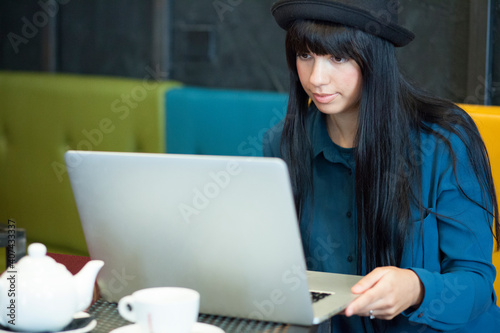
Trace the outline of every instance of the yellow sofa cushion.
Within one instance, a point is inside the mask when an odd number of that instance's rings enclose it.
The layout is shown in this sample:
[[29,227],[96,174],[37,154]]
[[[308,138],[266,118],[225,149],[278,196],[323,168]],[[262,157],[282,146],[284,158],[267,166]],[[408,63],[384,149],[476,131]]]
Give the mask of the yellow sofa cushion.
[[[459,105],[470,114],[476,124],[485,143],[489,155],[493,177],[497,193],[497,199],[500,199],[500,116],[500,107],[496,106],[466,105]],[[497,296],[500,296],[500,279],[499,275],[500,271],[500,252],[494,250],[493,255],[493,263],[497,270],[497,277],[494,285]],[[500,307],[500,299],[498,299],[497,303]]]
[[160,82],[143,80],[57,74],[0,71],[0,223],[7,223],[9,218],[16,220],[18,228],[25,228],[29,242],[42,242],[53,252],[86,255],[87,250],[62,154],[69,149],[116,151],[165,152],[164,98],[166,90],[179,85],[175,82]]

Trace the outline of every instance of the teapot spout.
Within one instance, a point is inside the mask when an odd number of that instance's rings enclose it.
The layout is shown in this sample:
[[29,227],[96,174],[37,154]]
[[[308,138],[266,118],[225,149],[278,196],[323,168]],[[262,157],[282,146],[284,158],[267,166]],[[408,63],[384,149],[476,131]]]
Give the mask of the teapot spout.
[[94,289],[95,281],[98,273],[103,266],[104,262],[100,260],[92,260],[85,265],[74,277],[75,284],[78,295],[78,302],[77,311],[83,311],[88,308],[91,303]]

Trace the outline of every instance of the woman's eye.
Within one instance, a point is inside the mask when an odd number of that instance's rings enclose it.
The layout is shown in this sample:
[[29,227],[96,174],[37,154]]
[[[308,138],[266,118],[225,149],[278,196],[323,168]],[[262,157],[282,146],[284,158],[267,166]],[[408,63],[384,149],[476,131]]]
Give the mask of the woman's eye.
[[343,63],[348,61],[348,59],[346,58],[339,57],[333,56],[332,59],[334,62],[339,63]]
[[309,54],[305,53],[299,53],[298,56],[299,58],[303,59],[307,59],[311,56]]

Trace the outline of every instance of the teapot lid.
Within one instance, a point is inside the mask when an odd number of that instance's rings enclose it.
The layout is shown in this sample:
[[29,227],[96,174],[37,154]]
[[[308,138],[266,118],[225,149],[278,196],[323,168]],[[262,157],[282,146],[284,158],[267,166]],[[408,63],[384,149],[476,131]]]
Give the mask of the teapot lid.
[[46,255],[47,249],[45,245],[40,243],[33,243],[28,246],[28,255],[20,259],[18,263],[15,265],[18,270],[24,273],[30,271],[35,270],[39,273],[43,271],[44,272],[51,270],[56,270],[56,272],[67,271],[65,272],[69,273],[63,264],[59,264],[52,258]]
[[28,246],[28,255],[33,258],[38,258],[46,256],[47,251],[46,246],[40,243],[34,243]]

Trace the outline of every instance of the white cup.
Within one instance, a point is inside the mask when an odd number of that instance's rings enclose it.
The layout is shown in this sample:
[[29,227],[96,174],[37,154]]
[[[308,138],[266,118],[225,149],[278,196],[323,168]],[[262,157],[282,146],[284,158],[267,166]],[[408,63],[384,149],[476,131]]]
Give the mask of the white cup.
[[123,297],[118,304],[118,311],[123,318],[129,321],[137,323],[140,327],[142,332],[147,333],[189,333],[197,321],[199,310],[200,294],[196,291],[191,289],[174,287],[160,287],[139,290],[128,296]]

